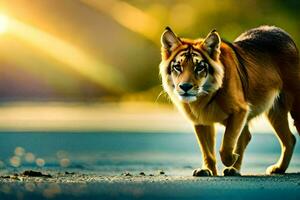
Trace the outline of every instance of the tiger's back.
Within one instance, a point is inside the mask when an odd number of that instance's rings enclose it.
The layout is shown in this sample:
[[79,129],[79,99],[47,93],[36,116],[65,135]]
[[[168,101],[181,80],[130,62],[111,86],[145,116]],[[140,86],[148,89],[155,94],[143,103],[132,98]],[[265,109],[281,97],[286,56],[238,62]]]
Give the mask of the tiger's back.
[[272,66],[280,73],[284,86],[295,86],[294,82],[297,82],[300,78],[299,52],[293,40],[289,34],[283,30],[277,27],[273,26],[260,26],[260,27],[249,30],[242,34],[235,40],[233,44],[244,54],[244,57],[250,56],[253,60],[248,60],[250,66],[254,64],[259,67],[263,67],[267,68]]
[[274,104],[276,99],[287,106],[290,110],[296,100],[292,94],[296,93],[300,96],[300,89],[299,85],[300,77],[299,52],[294,42],[288,33],[281,29],[273,26],[262,26],[257,28],[251,29],[242,34],[235,40],[233,44],[241,56],[241,61],[246,67],[248,86],[247,91],[248,99],[252,106],[253,111],[250,118],[255,116],[268,109]]

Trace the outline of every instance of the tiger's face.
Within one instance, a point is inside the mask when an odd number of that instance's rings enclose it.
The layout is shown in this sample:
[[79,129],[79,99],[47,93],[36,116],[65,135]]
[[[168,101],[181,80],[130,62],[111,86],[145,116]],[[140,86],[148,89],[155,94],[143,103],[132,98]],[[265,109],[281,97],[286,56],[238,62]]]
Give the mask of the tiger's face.
[[200,55],[202,54],[191,48],[189,48],[179,52],[170,63],[170,67],[171,77],[174,89],[174,94],[182,101],[187,102],[191,102],[197,100],[197,97],[201,95],[205,95],[209,93],[208,81],[209,77],[209,72],[211,69],[208,62]]
[[179,39],[168,27],[161,37],[162,49],[162,61],[160,67],[160,72],[162,76],[163,86],[169,95],[179,100],[179,101],[189,103],[197,100],[199,96],[209,95],[220,87],[220,80],[215,79],[223,79],[223,70],[222,66],[219,66],[217,56],[218,58],[219,50],[215,48],[219,48],[220,39],[218,35],[214,35],[213,38],[209,38],[209,40],[195,40],[195,41]]

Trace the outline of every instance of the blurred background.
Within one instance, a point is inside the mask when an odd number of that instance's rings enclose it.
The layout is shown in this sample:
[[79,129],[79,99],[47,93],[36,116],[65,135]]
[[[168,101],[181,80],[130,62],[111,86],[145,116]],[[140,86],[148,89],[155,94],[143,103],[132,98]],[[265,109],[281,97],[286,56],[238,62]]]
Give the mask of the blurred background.
[[[283,1],[275,0],[258,1],[254,0],[245,0],[238,3],[233,0],[220,1],[216,0],[191,0],[183,2],[178,0],[153,0],[149,1],[129,0],[31,0],[29,4],[28,0],[1,0],[0,6],[0,128],[8,130],[19,129],[45,129],[91,129],[118,128],[116,123],[112,128],[110,123],[102,123],[103,118],[110,118],[124,122],[126,117],[130,122],[134,114],[148,113],[145,127],[151,118],[158,125],[151,128],[158,127],[159,121],[166,120],[170,117],[162,114],[161,109],[169,112],[168,100],[162,90],[158,73],[158,67],[160,60],[160,36],[166,26],[171,26],[178,35],[191,38],[204,37],[211,29],[217,29],[223,38],[231,41],[244,31],[250,28],[265,24],[274,25],[281,27],[291,34],[299,46],[300,40],[300,29],[299,14],[300,2],[296,0]],[[190,126],[174,124],[176,130],[184,130]],[[159,129],[170,129],[161,124]],[[173,122],[176,112],[171,112]],[[136,125],[124,123],[131,127]],[[181,121],[181,116],[175,118]],[[136,117],[141,121],[145,119]],[[100,113],[106,113],[104,117]]]
[[[192,127],[173,107],[162,90],[158,69],[160,58],[160,36],[166,26],[170,26],[180,36],[193,38],[204,37],[211,29],[217,29],[222,37],[231,41],[245,30],[265,24],[279,26],[292,35],[296,42],[300,47],[300,24],[299,19],[300,1],[296,0],[281,1],[277,0],[244,0],[238,2],[234,0],[190,0],[186,1],[174,0],[27,0],[0,0],[0,130],[2,134],[0,143],[3,161],[12,152],[17,152],[11,163],[18,161],[18,155],[25,156],[25,148],[35,148],[28,138],[42,145],[43,137],[31,136],[31,132],[57,132],[61,133],[72,132],[82,133],[89,132],[121,132],[178,133],[190,133],[192,138]],[[271,133],[269,125],[264,121],[259,120],[253,128],[254,132]],[[23,144],[18,135],[21,131],[28,133],[27,142]],[[37,152],[41,146],[35,146]],[[63,133],[56,137],[63,137]],[[63,140],[68,141],[68,136]],[[63,148],[59,146],[56,150]]]

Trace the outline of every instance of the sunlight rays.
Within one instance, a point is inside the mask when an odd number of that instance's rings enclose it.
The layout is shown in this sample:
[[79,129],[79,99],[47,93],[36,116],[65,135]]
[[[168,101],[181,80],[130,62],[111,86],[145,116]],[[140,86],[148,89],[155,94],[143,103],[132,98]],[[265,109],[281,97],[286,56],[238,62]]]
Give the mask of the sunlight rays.
[[[121,92],[126,90],[126,85],[121,74],[110,66],[105,65],[98,60],[83,52],[80,48],[73,45],[61,39],[41,30],[37,28],[10,17],[8,26],[9,26],[9,30],[7,30],[10,34],[16,37],[29,44],[41,52],[58,61],[62,63],[66,66],[79,73],[83,76],[96,83],[111,92]],[[2,22],[6,27],[6,22],[8,18],[7,18]],[[4,25],[2,25],[2,29],[4,29]]]
[[81,2],[90,7],[100,11],[108,15],[121,25],[132,31],[140,34],[157,44],[158,39],[157,38],[161,30],[160,23],[156,19],[144,12],[138,8],[133,6],[126,2],[117,0],[97,1],[99,0],[80,0]]

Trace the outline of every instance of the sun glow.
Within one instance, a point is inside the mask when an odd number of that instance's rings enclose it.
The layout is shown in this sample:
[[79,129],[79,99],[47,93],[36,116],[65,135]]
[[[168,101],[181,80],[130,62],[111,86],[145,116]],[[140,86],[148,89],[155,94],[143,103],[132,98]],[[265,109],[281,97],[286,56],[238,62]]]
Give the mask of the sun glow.
[[[114,68],[103,63],[99,60],[83,51],[80,47],[77,46],[40,29],[13,18],[10,18],[10,34],[16,37],[26,43],[30,44],[33,48],[37,49],[41,53],[46,53],[49,57],[54,59],[64,64],[64,66],[70,68],[75,71],[79,73],[83,76],[105,88],[112,92],[121,92],[125,90],[126,85],[122,75],[116,70]],[[118,85],[118,87],[114,87],[114,85]]]
[[4,15],[0,15],[0,34],[3,33],[5,33],[7,30],[8,21],[8,17]]

